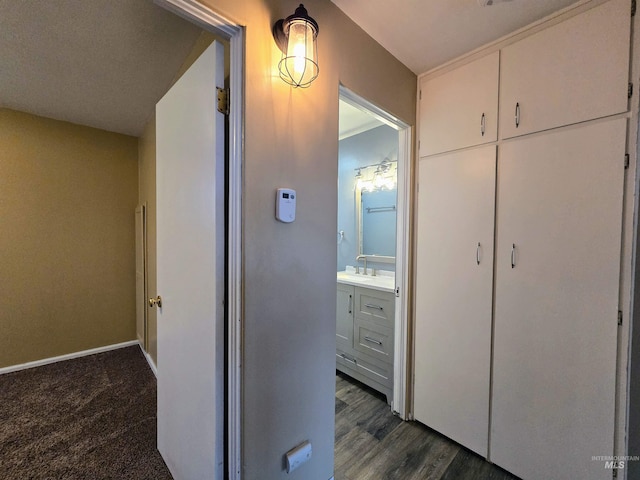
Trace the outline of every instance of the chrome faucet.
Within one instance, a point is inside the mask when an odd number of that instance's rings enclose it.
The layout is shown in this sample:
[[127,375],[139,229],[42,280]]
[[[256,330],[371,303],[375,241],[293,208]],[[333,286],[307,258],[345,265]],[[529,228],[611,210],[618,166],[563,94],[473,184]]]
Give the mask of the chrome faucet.
[[[365,255],[358,255],[356,258],[356,262],[360,261],[358,260],[363,260],[364,262],[364,275],[367,275],[367,256]],[[359,265],[356,265],[356,274],[360,273],[359,272]]]

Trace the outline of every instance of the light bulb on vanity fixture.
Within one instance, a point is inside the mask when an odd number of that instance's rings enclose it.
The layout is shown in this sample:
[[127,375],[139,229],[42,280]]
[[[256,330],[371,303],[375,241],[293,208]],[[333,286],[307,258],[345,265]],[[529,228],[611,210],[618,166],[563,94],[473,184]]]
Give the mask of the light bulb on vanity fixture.
[[383,189],[392,190],[396,187],[397,181],[397,165],[394,169],[392,164],[397,164],[397,160],[390,161],[387,157],[382,162],[375,164],[368,165],[356,168],[356,189],[370,192]]
[[318,23],[308,15],[307,11],[301,3],[293,15],[277,21],[274,25],[272,30],[275,41],[282,53],[281,59],[278,65],[280,76],[286,83],[295,87],[307,88],[317,78],[319,71],[317,48]]

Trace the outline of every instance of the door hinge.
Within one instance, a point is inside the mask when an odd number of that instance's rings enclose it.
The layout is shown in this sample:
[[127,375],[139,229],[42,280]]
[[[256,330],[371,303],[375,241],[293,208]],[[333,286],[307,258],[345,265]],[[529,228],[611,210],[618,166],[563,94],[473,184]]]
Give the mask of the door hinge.
[[422,90],[420,90],[419,93],[419,98],[421,101],[422,97]]
[[617,321],[618,319],[618,324],[619,326],[622,325],[623,317],[623,312],[619,310],[618,312]]
[[223,88],[217,87],[217,110],[225,115],[229,115],[229,90]]
[[624,164],[624,168],[627,169],[629,168],[630,162],[630,158],[629,154],[625,154]]
[[628,97],[629,99],[632,98],[633,92],[633,83],[629,83],[628,86]]
[[636,0],[632,0],[631,3],[631,16],[634,17],[636,13],[636,9],[637,5]]
[[396,287],[395,292],[395,296],[398,297],[400,296],[400,291],[399,287]]
[[419,139],[418,144],[418,150],[420,150],[421,146],[421,142]]

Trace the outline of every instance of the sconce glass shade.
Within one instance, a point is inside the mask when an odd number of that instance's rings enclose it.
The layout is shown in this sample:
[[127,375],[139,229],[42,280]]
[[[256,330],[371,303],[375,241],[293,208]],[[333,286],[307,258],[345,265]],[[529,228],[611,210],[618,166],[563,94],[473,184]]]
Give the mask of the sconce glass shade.
[[306,10],[301,3],[295,13],[284,20],[280,20],[274,25],[273,32],[277,43],[283,53],[278,66],[281,78],[287,83],[295,87],[307,88],[317,77],[319,72],[317,48],[318,23],[308,15]]

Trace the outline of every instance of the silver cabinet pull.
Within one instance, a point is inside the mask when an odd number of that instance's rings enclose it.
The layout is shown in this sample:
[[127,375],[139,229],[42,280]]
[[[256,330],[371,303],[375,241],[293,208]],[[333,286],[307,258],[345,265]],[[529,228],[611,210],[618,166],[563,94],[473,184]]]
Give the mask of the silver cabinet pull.
[[516,263],[515,262],[515,248],[516,248],[515,244],[512,244],[511,257],[511,267],[512,269],[515,268]]
[[480,256],[481,244],[479,241],[477,245],[476,257],[477,265],[480,265]]
[[365,340],[369,342],[374,343],[381,346],[382,344],[383,343],[379,341],[370,337],[366,336],[365,335],[364,340]]
[[482,113],[481,122],[481,135],[484,136],[485,134],[486,124],[486,120],[485,113]]
[[382,311],[383,309],[384,308],[378,305],[372,304],[365,304],[365,307],[370,308],[372,308],[377,309]]
[[352,312],[352,296],[350,293],[348,301],[348,313],[351,314]]
[[357,362],[355,358],[353,359],[348,357],[346,354],[343,353],[339,355],[344,359],[344,360],[354,364],[357,365]]
[[520,107],[519,103],[516,103],[515,116],[515,122],[516,128],[518,128],[520,123]]

